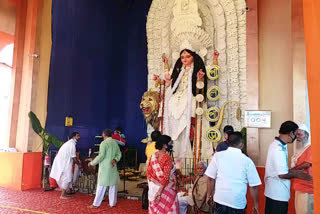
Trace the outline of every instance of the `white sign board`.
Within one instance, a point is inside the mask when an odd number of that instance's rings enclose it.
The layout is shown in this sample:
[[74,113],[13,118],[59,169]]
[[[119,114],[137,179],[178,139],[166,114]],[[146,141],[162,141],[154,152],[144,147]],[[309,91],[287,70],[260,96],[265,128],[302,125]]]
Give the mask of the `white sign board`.
[[250,110],[246,110],[245,113],[245,127],[250,128],[271,128],[271,111],[260,111]]

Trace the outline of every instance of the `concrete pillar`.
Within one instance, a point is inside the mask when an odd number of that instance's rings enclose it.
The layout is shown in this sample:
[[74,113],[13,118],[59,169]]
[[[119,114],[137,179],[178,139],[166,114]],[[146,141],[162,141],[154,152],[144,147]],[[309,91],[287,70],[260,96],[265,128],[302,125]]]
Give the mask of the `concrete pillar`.
[[10,147],[15,147],[20,152],[35,152],[42,151],[42,143],[40,138],[33,131],[27,114],[32,111],[38,116],[43,126],[45,125],[47,106],[47,99],[48,83],[51,46],[51,0],[30,0],[26,1],[22,0],[17,2],[17,18],[14,57],[13,72],[13,87],[10,137]]

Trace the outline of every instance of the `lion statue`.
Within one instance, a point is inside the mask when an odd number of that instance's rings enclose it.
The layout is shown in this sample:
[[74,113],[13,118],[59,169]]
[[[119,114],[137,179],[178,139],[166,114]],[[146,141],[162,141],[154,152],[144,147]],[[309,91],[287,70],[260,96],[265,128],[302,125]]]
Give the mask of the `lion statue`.
[[143,94],[142,99],[140,104],[140,108],[142,111],[147,124],[150,124],[156,131],[159,127],[159,120],[158,116],[159,110],[159,105],[160,101],[159,92],[148,90]]

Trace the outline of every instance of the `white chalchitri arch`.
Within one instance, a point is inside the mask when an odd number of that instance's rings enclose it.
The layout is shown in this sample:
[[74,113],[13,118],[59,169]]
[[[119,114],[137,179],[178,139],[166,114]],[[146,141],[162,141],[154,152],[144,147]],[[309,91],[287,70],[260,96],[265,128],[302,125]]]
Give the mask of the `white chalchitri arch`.
[[[210,81],[208,85],[218,85],[221,90],[221,98],[216,102],[208,102],[208,106],[216,106],[220,108],[227,100],[231,100],[238,101],[242,110],[246,109],[247,100],[246,83],[246,7],[245,0],[153,0],[148,14],[147,25],[148,59],[148,88],[153,88],[154,86],[152,78],[154,74],[163,76],[164,72],[164,67],[162,61],[163,52],[168,58],[170,66],[173,67],[178,57],[181,48],[190,47],[202,57],[206,65],[212,65],[212,55],[214,50],[219,51],[219,65],[221,69],[220,77],[216,82]],[[226,109],[223,125],[230,124],[234,126],[236,130],[240,130],[242,122],[239,122],[236,118],[236,107],[231,106]]]

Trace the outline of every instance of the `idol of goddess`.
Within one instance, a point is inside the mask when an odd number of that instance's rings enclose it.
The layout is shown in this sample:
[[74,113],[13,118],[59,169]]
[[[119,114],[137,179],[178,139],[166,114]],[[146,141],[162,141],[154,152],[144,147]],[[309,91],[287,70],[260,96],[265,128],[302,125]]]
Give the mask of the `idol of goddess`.
[[207,77],[205,73],[206,69],[203,61],[199,55],[189,49],[185,49],[180,52],[180,57],[176,62],[171,74],[170,73],[167,57],[163,57],[163,61],[165,65],[165,78],[167,89],[166,97],[164,105],[163,132],[171,137],[173,141],[173,145],[174,157],[178,168],[180,168],[180,164],[182,159],[186,158],[191,149],[191,141],[193,141],[193,126],[195,122],[196,99],[197,91],[196,85],[197,81],[201,79],[204,83],[204,94],[206,94],[207,86]]

